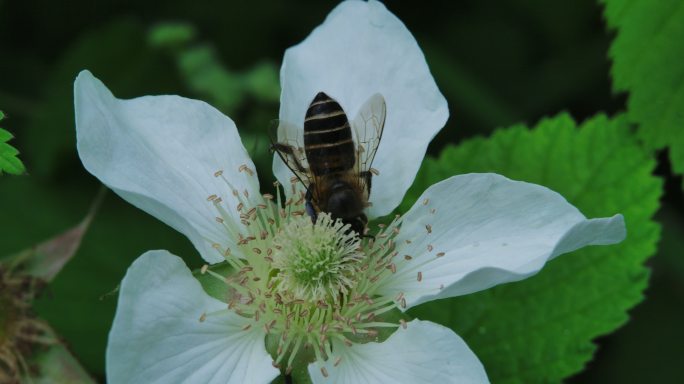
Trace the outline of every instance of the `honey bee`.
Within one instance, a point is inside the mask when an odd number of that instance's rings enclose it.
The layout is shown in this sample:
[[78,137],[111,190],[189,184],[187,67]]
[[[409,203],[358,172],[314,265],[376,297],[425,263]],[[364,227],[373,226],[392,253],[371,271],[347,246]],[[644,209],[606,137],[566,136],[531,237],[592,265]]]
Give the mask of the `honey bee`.
[[305,202],[306,212],[315,224],[319,212],[328,212],[332,218],[341,220],[360,236],[364,236],[368,219],[364,211],[370,205],[369,200],[372,176],[380,173],[371,167],[382,135],[386,114],[385,99],[379,94],[372,95],[361,108],[356,118],[350,123],[345,112],[338,102],[323,92],[319,92],[311,102],[306,112],[302,139],[301,130],[290,124],[280,122],[278,126],[277,141],[273,140],[271,147],[301,182],[306,189]]

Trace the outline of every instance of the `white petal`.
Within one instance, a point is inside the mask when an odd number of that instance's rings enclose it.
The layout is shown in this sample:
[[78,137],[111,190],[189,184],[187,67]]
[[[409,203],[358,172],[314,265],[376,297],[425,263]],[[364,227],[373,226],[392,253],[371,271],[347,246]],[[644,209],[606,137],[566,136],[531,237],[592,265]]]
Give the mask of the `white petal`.
[[[117,310],[107,346],[107,378],[109,383],[143,383],[147,384],[162,383],[268,383],[280,373],[272,365],[272,359],[265,349],[263,332],[241,330],[248,320],[226,310],[226,304],[210,297],[203,291],[199,283],[191,274],[181,259],[165,251],[150,251],[138,258],[129,269],[121,285]],[[205,321],[200,322],[201,314],[224,310],[221,314],[208,315]]]
[[[398,205],[414,178],[430,141],[444,125],[448,116],[448,107],[445,99],[438,89],[430,72],[423,54],[414,38],[401,21],[377,1],[345,1],[335,8],[322,25],[315,29],[304,42],[287,50],[281,70],[282,88],[280,118],[302,128],[306,109],[319,90],[325,92],[339,102],[351,120],[356,116],[364,103],[377,92],[385,98],[387,114],[384,132],[373,167],[380,171],[380,175],[373,178],[370,200],[373,204],[368,214],[371,218],[387,214]],[[283,185],[288,185],[291,174],[279,159],[274,158],[274,173]]]
[[[314,383],[337,383],[341,384],[372,383],[458,383],[466,384],[475,383],[488,383],[487,376],[481,363],[461,338],[448,328],[428,321],[414,320],[407,324],[407,329],[400,328],[385,341],[381,343],[375,342],[347,347],[335,339],[333,356],[323,365],[314,362],[308,366],[309,373]],[[321,372],[322,365],[328,373],[327,379]],[[340,363],[334,366],[338,358]]]
[[187,236],[205,259],[210,262],[223,261],[221,254],[212,248],[212,244],[232,245],[235,240],[216,222],[217,210],[206,198],[216,193],[229,207],[228,212],[239,222],[235,209],[237,202],[226,182],[220,177],[213,176],[216,171],[223,170],[223,175],[237,190],[247,190],[255,196],[260,192],[256,176],[251,177],[237,171],[242,163],[254,170],[253,164],[241,143],[234,122],[206,103],[174,96],[149,96],[128,100],[117,100],[106,87],[87,70],[78,75],[74,85],[78,153],[86,169],[127,201],[154,216]]
[[[520,280],[537,273],[547,261],[559,255],[589,245],[613,244],[622,241],[626,234],[623,217],[619,214],[609,218],[587,219],[560,195],[542,186],[511,180],[497,174],[466,174],[452,177],[428,188],[404,217],[401,232],[396,239],[399,255],[409,254],[414,258],[409,261],[402,258],[397,262],[397,274],[380,290],[388,296],[403,292],[409,307],[431,300],[467,294],[488,288],[498,284]],[[412,240],[409,245],[404,240]],[[426,229],[429,224],[431,233]]]

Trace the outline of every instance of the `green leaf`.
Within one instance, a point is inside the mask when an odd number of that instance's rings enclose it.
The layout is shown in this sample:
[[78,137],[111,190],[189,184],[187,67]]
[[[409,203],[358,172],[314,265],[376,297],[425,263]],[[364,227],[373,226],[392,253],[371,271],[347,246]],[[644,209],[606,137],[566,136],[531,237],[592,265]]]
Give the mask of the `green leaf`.
[[612,74],[615,91],[629,91],[628,112],[629,120],[639,124],[638,135],[651,149],[669,148],[670,159],[675,173],[684,173],[684,66],[684,4],[678,0],[630,0],[601,0],[605,5],[605,16],[609,27],[617,30],[617,35],[610,49],[610,56],[613,61]]
[[627,239],[619,245],[587,248],[555,259],[537,275],[522,282],[507,284],[475,294],[426,304],[415,309],[413,316],[429,319],[451,327],[464,338],[483,363],[493,383],[544,383],[557,382],[581,370],[597,348],[591,341],[596,337],[613,331],[628,320],[627,311],[642,300],[650,272],[643,264],[655,252],[660,230],[659,225],[651,219],[657,209],[663,181],[651,175],[656,163],[651,154],[636,144],[624,116],[609,119],[600,114],[578,127],[567,114],[541,121],[533,131],[521,125],[497,132],[489,139],[479,138],[467,141],[457,147],[447,147],[437,159],[427,158],[403,208],[409,207],[426,187],[451,175],[472,172],[496,172],[511,178],[544,185],[560,193],[589,217],[604,217],[619,213],[624,214],[627,227]]
[[[25,168],[24,166],[17,156],[19,152],[13,147],[6,143],[14,137],[8,132],[1,128],[0,129],[0,176],[5,172],[11,174],[18,175],[25,172]],[[0,122],[4,119],[5,115],[1,110],[0,113]]]

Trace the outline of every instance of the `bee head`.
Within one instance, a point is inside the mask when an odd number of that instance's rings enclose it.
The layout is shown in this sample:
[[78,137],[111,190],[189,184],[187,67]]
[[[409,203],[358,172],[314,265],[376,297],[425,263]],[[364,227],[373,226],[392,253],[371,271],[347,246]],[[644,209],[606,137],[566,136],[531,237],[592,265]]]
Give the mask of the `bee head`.
[[348,183],[344,181],[338,180],[331,187],[329,197],[327,202],[326,211],[330,213],[333,217],[344,219],[355,217],[362,213],[364,205],[362,200],[354,188]]

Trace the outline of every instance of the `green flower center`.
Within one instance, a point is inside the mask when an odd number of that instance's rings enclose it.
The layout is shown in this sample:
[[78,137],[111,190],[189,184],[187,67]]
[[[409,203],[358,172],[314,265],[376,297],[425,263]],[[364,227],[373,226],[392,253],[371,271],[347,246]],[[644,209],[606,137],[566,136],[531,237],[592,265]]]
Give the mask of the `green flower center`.
[[275,251],[273,267],[279,270],[277,277],[280,292],[292,292],[296,298],[314,302],[322,300],[336,302],[340,294],[346,294],[353,283],[362,256],[360,239],[352,232],[348,231],[349,227],[338,220],[334,222],[328,214],[323,213],[319,215],[315,226],[309,217],[305,216],[296,217],[289,221],[274,238]]

